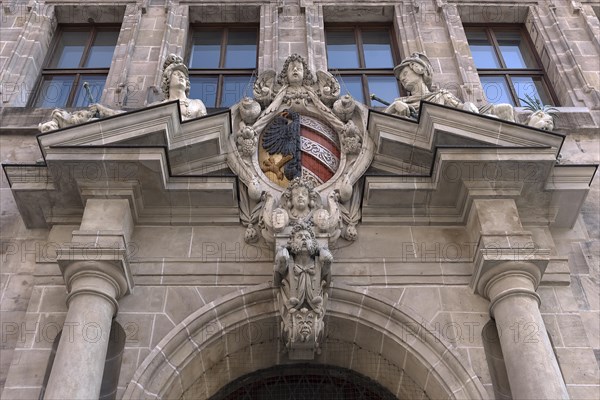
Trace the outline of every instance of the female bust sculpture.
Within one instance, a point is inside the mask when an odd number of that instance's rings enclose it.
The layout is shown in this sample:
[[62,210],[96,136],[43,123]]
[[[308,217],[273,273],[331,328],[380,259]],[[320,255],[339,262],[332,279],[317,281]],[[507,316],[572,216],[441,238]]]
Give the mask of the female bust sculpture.
[[[198,99],[189,99],[190,85],[188,68],[185,65],[182,58],[174,54],[168,56],[163,65],[161,88],[165,98],[162,102],[166,102],[179,100],[179,107],[182,120],[187,120],[207,115],[206,107],[202,101]],[[89,109],[101,117],[107,117],[121,113],[124,111],[111,109],[100,104],[92,104]]]
[[206,108],[203,102],[198,99],[189,99],[190,85],[189,72],[181,57],[172,54],[167,57],[163,66],[163,70],[161,88],[165,98],[164,102],[179,100],[179,105],[182,119],[187,120],[203,116],[207,114]]

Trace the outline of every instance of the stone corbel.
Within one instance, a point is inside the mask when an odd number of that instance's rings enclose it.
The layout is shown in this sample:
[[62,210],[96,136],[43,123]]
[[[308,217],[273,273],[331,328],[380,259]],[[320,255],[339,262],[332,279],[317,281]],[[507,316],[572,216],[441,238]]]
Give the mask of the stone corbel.
[[[290,360],[313,360],[316,354],[320,354],[324,333],[324,318],[327,306],[331,276],[330,268],[333,258],[327,247],[328,241],[327,235],[321,235],[315,238],[309,225],[303,225],[296,227],[291,231],[291,240],[289,234],[276,235],[276,253],[274,271],[274,285],[279,288],[277,296],[277,303],[281,319],[281,337],[286,351]],[[316,249],[311,250],[310,263],[306,264],[300,253],[293,243],[297,239],[296,234],[302,235],[308,232],[313,239]],[[313,280],[312,285],[307,285],[306,280]]]

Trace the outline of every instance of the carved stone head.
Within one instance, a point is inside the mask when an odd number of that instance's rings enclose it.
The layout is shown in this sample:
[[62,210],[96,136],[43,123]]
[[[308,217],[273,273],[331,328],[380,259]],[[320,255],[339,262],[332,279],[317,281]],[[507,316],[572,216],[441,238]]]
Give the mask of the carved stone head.
[[398,80],[401,80],[401,74],[403,70],[407,67],[409,67],[411,71],[418,75],[422,77],[423,81],[429,90],[431,90],[432,81],[433,73],[433,68],[428,58],[425,54],[419,53],[414,53],[409,57],[405,58],[401,63],[394,68],[394,74]]
[[329,228],[329,221],[330,215],[329,213],[326,209],[322,208],[317,210],[316,210],[313,215],[313,221],[315,225],[319,230],[323,232],[328,230]]
[[531,114],[527,119],[526,124],[532,127],[543,130],[552,131],[554,128],[554,120],[551,114],[545,112],[541,110],[538,110]]
[[307,342],[311,340],[314,335],[314,329],[317,322],[317,314],[314,312],[306,308],[302,308],[294,313],[294,323],[295,337],[297,341],[303,342]]
[[314,190],[311,184],[307,181],[300,178],[294,178],[286,190],[283,194],[284,206],[290,213],[292,218],[297,219],[306,217],[317,205],[318,195]]
[[162,76],[161,89],[165,97],[165,98],[169,98],[169,93],[171,85],[172,74],[176,71],[180,71],[185,76],[186,84],[185,92],[186,96],[189,96],[190,89],[191,85],[189,79],[189,72],[187,66],[183,63],[183,59],[175,54],[172,54],[168,56],[163,65],[163,72]]
[[313,75],[303,57],[297,54],[292,54],[284,62],[282,70],[278,75],[277,82],[282,85],[286,84],[294,86],[304,85],[309,86],[314,83]]
[[316,241],[314,233],[309,224],[299,223],[293,226],[291,236],[288,242],[288,245],[294,255],[306,253],[312,256],[316,255],[318,251],[318,242]]

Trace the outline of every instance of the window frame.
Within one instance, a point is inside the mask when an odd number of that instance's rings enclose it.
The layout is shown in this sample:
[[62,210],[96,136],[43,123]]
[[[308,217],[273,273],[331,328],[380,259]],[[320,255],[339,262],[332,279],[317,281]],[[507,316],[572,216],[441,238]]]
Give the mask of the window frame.
[[[354,23],[350,24],[338,23],[326,23],[324,28],[325,38],[325,49],[326,57],[328,57],[327,44],[327,32],[336,31],[340,32],[352,30],[354,34],[357,48],[359,64],[359,68],[329,68],[329,62],[327,63],[328,67],[328,72],[343,79],[344,76],[360,76],[362,88],[363,96],[365,103],[368,107],[378,107],[371,104],[370,94],[368,91],[368,75],[389,76],[393,77],[397,85],[400,96],[405,96],[406,94],[394,75],[393,68],[399,64],[402,59],[393,26],[388,24],[384,25],[376,24],[364,24]],[[366,68],[362,36],[362,31],[369,31],[386,30],[389,35],[393,66],[390,68]],[[385,107],[383,104],[380,108]]]
[[[466,36],[469,28],[483,30],[492,48],[501,68],[478,68],[475,66],[479,76],[499,76],[503,77],[508,86],[510,95],[515,107],[524,107],[518,97],[518,95],[511,77],[526,77],[539,78],[545,91],[545,93],[553,104],[547,104],[555,107],[559,105],[558,99],[551,84],[549,84],[547,75],[540,58],[530,37],[524,25],[520,24],[496,24],[470,23],[463,26]],[[514,32],[518,33],[530,51],[527,55],[532,57],[538,68],[507,68],[506,64],[498,43],[495,30],[497,31]]]
[[[213,108],[217,109],[224,108],[228,108],[221,105],[223,100],[223,94],[224,80],[226,76],[250,76],[250,79],[257,75],[260,37],[260,32],[259,25],[254,23],[241,23],[237,24],[190,24],[187,42],[187,49],[185,55],[186,64],[188,68],[190,78],[197,76],[212,77],[217,76],[217,90],[215,96],[215,103],[214,107],[206,105],[207,108]],[[228,39],[230,31],[245,31],[243,30],[256,29],[256,59],[254,68],[225,68],[226,54]],[[222,29],[221,36],[219,66],[218,68],[192,68],[191,63],[194,33],[197,31],[212,31],[210,30]]]
[[[28,107],[34,107],[38,101],[45,77],[60,76],[74,76],[73,83],[65,105],[59,107],[61,108],[77,108],[73,106],[77,90],[82,75],[102,75],[108,77],[110,70],[110,66],[105,68],[88,68],[84,67],[89,57],[92,46],[98,33],[104,31],[117,31],[120,36],[121,24],[114,24],[59,24],[53,39],[52,44],[44,62],[42,70],[35,86],[35,90],[29,100]],[[50,68],[49,66],[53,59],[59,47],[60,40],[64,32],[85,32],[90,34],[83,51],[77,68]],[[115,43],[115,49],[119,43]],[[96,102],[100,102],[99,98]]]

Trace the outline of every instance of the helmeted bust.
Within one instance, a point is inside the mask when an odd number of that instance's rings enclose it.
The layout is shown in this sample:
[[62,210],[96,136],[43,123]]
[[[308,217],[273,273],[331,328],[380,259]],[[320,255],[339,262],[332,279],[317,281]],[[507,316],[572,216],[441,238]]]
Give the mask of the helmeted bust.
[[421,101],[426,101],[434,103],[467,110],[473,112],[478,113],[477,107],[470,102],[464,103],[450,92],[444,89],[432,91],[433,66],[426,55],[422,53],[414,53],[394,68],[394,74],[405,90],[409,92],[409,96],[398,98],[384,111],[394,115],[414,118],[418,116]]
[[163,69],[161,87],[163,93],[166,101],[179,100],[182,119],[185,120],[200,117],[207,114],[206,108],[203,102],[198,99],[189,99],[190,88],[189,73],[187,66],[183,63],[183,59],[176,55],[172,54],[168,56],[163,65]]

